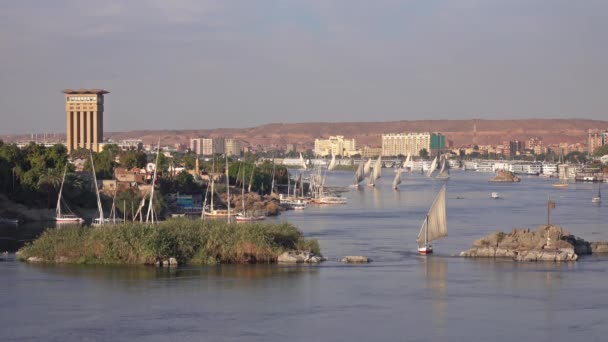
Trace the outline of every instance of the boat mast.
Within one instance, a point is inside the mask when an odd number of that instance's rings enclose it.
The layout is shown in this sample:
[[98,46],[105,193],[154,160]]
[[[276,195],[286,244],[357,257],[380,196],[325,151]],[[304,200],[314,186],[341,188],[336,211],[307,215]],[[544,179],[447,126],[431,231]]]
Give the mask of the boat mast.
[[91,150],[90,153],[90,157],[92,169],[92,174],[95,188],[96,192],[97,202],[99,214],[100,224],[104,224],[104,218],[103,209],[100,198],[98,186],[96,178],[96,174]]
[[61,217],[61,201],[62,191],[64,184],[67,168],[67,163],[64,168],[64,171],[61,185],[60,190],[58,195],[58,199],[56,209],[56,217]]
[[159,167],[158,163],[160,148],[160,138],[158,141],[156,158],[155,167],[153,175],[151,190],[150,194],[149,205],[147,214],[146,219],[146,223],[151,220],[151,223],[154,223],[154,216],[153,203],[154,191],[155,181],[157,173],[157,171]]
[[428,229],[429,217],[427,213],[425,223],[426,226],[425,229],[425,248],[428,244]]
[[228,163],[227,154],[225,154],[225,159],[226,175],[227,195],[227,208],[228,206],[227,213],[227,222],[230,223],[230,211],[231,207],[230,202],[229,180],[229,174]]

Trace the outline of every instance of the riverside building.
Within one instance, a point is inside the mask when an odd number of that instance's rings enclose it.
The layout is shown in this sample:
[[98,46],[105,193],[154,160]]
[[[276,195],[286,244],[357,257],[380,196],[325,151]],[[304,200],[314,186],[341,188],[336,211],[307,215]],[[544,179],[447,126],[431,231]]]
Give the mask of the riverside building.
[[358,153],[356,150],[356,144],[355,139],[344,139],[344,136],[330,136],[329,139],[315,139],[314,146],[314,154],[318,156],[329,156],[331,155],[348,156]]
[[424,149],[431,154],[435,154],[439,151],[445,148],[445,137],[439,133],[431,133],[426,132],[422,133],[398,133],[382,134],[382,156],[393,156],[404,155],[419,156],[420,151]]
[[100,145],[103,141],[103,123],[104,101],[104,95],[110,92],[100,89],[80,89],[78,90],[66,89],[62,91],[65,95],[66,123],[66,144],[68,153],[76,149],[83,148],[98,152],[102,151]]

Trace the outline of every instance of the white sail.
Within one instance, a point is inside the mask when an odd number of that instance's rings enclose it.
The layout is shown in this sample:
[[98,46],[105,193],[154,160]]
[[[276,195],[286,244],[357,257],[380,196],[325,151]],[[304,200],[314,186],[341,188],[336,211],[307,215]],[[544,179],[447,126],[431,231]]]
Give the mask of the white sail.
[[379,156],[374,165],[374,168],[370,175],[369,180],[368,186],[375,186],[375,181],[381,177],[381,156]]
[[441,179],[448,179],[449,177],[449,170],[447,164],[446,158],[444,157],[442,157],[442,163],[441,168],[436,178]]
[[353,185],[357,185],[362,181],[363,181],[365,177],[364,174],[364,165],[363,160],[361,160],[357,169],[354,176]]
[[382,165],[381,156],[379,156],[374,166],[373,175],[373,179],[375,180],[380,178],[381,176],[381,169]]
[[370,174],[371,168],[372,159],[370,157],[366,163],[365,162],[364,168],[364,172],[363,176],[365,177]]
[[302,153],[300,153],[300,164],[303,169],[307,169],[307,166],[302,155]]
[[409,152],[408,155],[406,159],[403,164],[403,168],[409,168],[407,167],[411,168],[412,164],[411,166],[411,155]]
[[394,180],[393,183],[393,189],[397,189],[399,184],[401,184],[401,170],[398,170]]
[[432,162],[427,174],[428,177],[431,177],[433,172],[436,170],[437,166],[437,158],[436,156]]
[[331,171],[335,169],[336,165],[335,153],[334,155],[332,152],[332,158],[328,166],[328,171]]
[[446,196],[446,186],[444,185],[434,200],[432,205],[422,226],[417,240],[419,247],[440,238],[447,236]]

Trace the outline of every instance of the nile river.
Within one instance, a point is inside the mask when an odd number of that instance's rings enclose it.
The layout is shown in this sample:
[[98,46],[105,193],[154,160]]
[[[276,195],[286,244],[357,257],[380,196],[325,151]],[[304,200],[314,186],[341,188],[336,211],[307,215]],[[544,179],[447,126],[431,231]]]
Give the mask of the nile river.
[[[391,190],[393,170],[384,169],[378,187],[347,191],[348,204],[337,206],[310,206],[303,212],[287,212],[275,219],[291,221],[308,236],[318,239],[328,261],[320,265],[304,266],[261,265],[249,266],[185,267],[169,270],[150,267],[52,266],[31,265],[10,260],[0,262],[0,341],[169,341],[539,341],[608,341],[608,257],[587,257],[573,263],[516,263],[506,260],[472,260],[452,256],[471,245],[474,240],[492,231],[524,227],[535,228],[546,221],[546,205],[548,196],[557,203],[551,221],[587,240],[608,240],[608,204],[592,205],[591,198],[597,191],[597,185],[578,183],[564,190],[551,187],[552,180],[530,177],[517,184],[492,184],[487,182],[489,174],[453,172],[448,184],[448,237],[435,243],[435,256],[417,256],[415,239],[425,215],[442,182],[415,175],[405,174],[399,191]],[[12,248],[17,240],[28,240],[37,231],[27,227],[0,228],[2,248]],[[375,261],[367,265],[342,265],[335,260],[345,255],[366,255]],[[328,178],[328,185],[349,185],[353,173],[334,172]],[[490,200],[491,191],[498,191],[503,199]]]

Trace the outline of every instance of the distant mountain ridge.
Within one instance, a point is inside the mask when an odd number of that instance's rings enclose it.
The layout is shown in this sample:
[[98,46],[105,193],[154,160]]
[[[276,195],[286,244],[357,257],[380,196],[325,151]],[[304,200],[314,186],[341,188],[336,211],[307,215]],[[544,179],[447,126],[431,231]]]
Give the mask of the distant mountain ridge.
[[[172,144],[179,143],[188,145],[190,138],[201,136],[216,137],[231,137],[253,145],[282,146],[288,143],[313,144],[315,138],[327,138],[332,135],[342,135],[348,138],[355,138],[358,146],[381,146],[381,134],[411,132],[441,132],[457,146],[471,144],[474,140],[478,144],[497,144],[507,140],[525,140],[531,137],[541,136],[546,144],[550,144],[562,142],[571,143],[586,142],[588,130],[593,128],[608,129],[608,121],[584,119],[528,119],[506,120],[467,119],[463,120],[428,120],[376,122],[322,122],[300,123],[274,123],[248,128],[228,128],[173,130],[139,130],[124,132],[104,132],[105,139],[119,140],[140,138],[146,143],[155,143],[160,137],[162,144]],[[15,141],[18,136],[11,136],[7,141]]]

